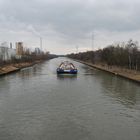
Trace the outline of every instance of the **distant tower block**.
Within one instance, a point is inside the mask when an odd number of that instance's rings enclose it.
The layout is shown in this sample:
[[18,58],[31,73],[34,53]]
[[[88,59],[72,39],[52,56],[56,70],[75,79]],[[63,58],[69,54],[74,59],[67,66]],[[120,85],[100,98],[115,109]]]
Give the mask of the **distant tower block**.
[[24,54],[23,46],[23,42],[17,42],[16,45],[16,55],[21,56]]
[[41,52],[40,48],[35,48],[35,52],[37,56],[38,55],[42,53]]

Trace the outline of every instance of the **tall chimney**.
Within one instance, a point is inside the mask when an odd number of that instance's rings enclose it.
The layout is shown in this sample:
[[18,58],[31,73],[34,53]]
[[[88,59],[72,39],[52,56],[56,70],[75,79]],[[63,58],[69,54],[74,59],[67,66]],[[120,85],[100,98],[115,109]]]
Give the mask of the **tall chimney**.
[[12,43],[10,41],[10,49],[12,49]]

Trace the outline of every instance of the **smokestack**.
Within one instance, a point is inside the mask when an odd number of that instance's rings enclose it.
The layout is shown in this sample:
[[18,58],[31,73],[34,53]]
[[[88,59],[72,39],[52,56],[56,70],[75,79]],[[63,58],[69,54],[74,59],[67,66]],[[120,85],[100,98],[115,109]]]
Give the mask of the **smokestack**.
[[12,49],[12,43],[10,41],[10,49]]
[[40,37],[40,48],[42,52],[42,37]]

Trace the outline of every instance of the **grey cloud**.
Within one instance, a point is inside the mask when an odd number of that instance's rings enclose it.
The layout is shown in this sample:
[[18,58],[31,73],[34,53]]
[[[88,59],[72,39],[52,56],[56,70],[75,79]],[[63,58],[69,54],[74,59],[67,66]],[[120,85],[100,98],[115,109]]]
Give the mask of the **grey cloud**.
[[93,30],[98,31],[102,31],[106,30],[112,32],[126,32],[139,30],[140,21],[138,13],[140,13],[140,4],[139,0],[104,0],[106,1],[100,0],[86,0],[88,1],[82,0],[43,0],[0,0],[0,29],[4,28],[14,30],[14,31],[19,30],[27,30],[27,32],[32,32],[36,34],[42,34],[46,35],[50,34],[55,35],[59,35],[63,38],[71,41],[73,40],[86,38]]
[[19,22],[22,22],[28,24],[33,24],[36,26],[44,26],[48,24],[52,24],[56,30],[66,33],[66,34],[73,31],[81,34],[81,30],[83,32],[87,32],[93,29],[94,28],[98,30],[102,29],[111,30],[135,30],[139,28],[139,24],[140,20],[138,19],[137,14],[140,10],[139,9],[140,3],[135,3],[135,1],[132,3],[128,1],[122,1],[114,2],[114,0],[108,0],[104,2],[104,3],[99,0],[99,2],[95,1],[91,6],[89,2],[86,3],[82,1],[72,2],[68,2],[60,0],[60,2],[58,1],[53,1],[52,3],[41,0],[42,1],[36,0],[32,0],[28,1],[22,0],[5,0],[4,4],[0,7],[1,11],[2,14],[8,18],[8,21],[11,17],[14,18]]

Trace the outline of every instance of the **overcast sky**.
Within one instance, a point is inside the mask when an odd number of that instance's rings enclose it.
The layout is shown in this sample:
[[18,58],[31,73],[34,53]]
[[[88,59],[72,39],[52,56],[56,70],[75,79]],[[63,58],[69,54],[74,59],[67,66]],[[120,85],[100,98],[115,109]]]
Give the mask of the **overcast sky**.
[[76,46],[78,46],[80,51],[84,51],[91,50],[91,37],[93,31],[94,33],[94,49],[101,48],[113,43],[129,40],[131,38],[135,40],[140,41],[140,0],[0,0],[0,42],[6,41],[9,42],[24,41],[25,45],[31,48],[39,46],[39,38],[42,37],[43,41],[43,49],[57,54],[70,53],[76,51]]

